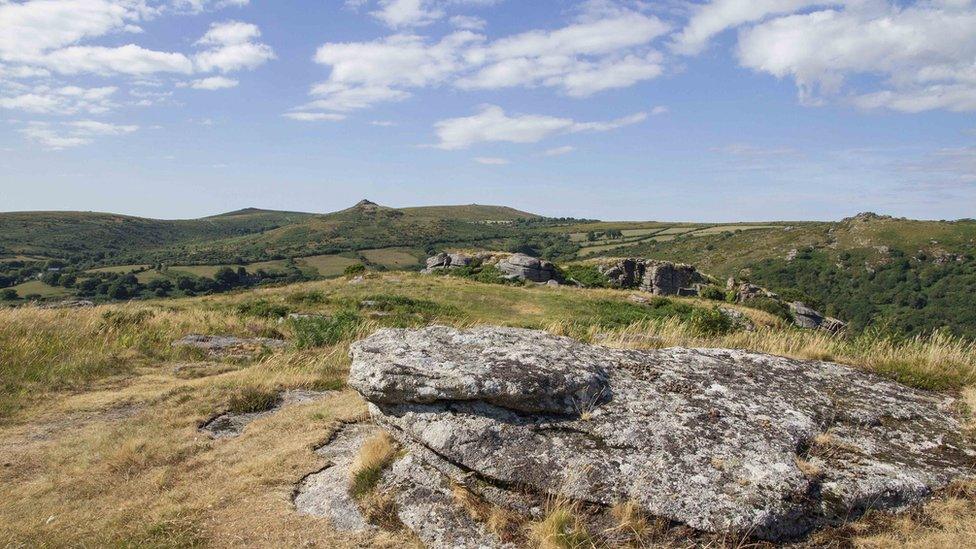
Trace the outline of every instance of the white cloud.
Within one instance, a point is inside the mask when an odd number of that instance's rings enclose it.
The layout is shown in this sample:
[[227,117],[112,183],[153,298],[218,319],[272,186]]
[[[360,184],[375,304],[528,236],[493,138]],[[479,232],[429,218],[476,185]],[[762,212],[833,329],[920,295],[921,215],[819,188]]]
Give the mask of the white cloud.
[[116,87],[83,88],[75,86],[67,86],[54,88],[47,86],[36,86],[27,93],[9,96],[0,96],[0,108],[22,111],[37,114],[44,114],[67,115],[83,112],[94,114],[98,114],[106,112],[115,105],[111,98],[117,91]]
[[59,150],[81,146],[92,143],[95,137],[106,136],[120,136],[130,134],[138,130],[138,126],[132,125],[119,125],[89,120],[81,120],[54,125],[46,122],[30,122],[19,131],[30,141],[52,150]]
[[241,7],[249,5],[249,0],[173,0],[173,6],[178,10],[187,11],[193,13],[199,13],[205,11],[230,7]]
[[332,113],[308,112],[297,111],[286,113],[283,116],[290,119],[298,121],[314,122],[315,121],[339,121],[343,120],[347,117],[344,115]]
[[188,86],[194,89],[207,90],[215,90],[232,88],[238,86],[239,81],[237,80],[221,76],[214,76],[195,80],[189,83]]
[[807,104],[819,104],[843,91],[852,76],[869,76],[859,87],[870,87],[873,82],[875,90],[853,90],[852,102],[863,108],[882,107],[909,112],[941,108],[960,111],[976,109],[976,8],[971,1],[956,2],[923,2],[907,7],[884,3],[854,3],[845,7],[774,18],[740,32],[737,55],[742,66],[781,77],[791,77],[798,87],[801,101]]
[[206,34],[197,41],[197,44],[207,46],[239,44],[249,42],[260,37],[261,33],[259,29],[256,25],[233,20],[224,22],[212,23]]
[[669,113],[670,109],[666,106],[660,105],[654,107],[651,111],[651,115],[655,115],[655,116]]
[[432,0],[380,0],[380,9],[370,13],[391,28],[397,28],[427,25],[444,16],[444,12],[436,6]]
[[746,157],[764,157],[793,156],[799,154],[796,149],[788,147],[762,147],[746,143],[734,143],[721,147],[711,148],[712,151],[733,156]]
[[194,64],[197,70],[203,72],[217,71],[226,73],[244,69],[253,69],[277,57],[270,46],[256,41],[262,34],[256,25],[234,21],[212,23],[207,33],[197,43],[211,48],[194,55]]
[[579,132],[599,132],[608,131],[639,122],[647,118],[646,113],[638,113],[609,122],[578,122],[571,119],[541,115],[524,115],[508,116],[500,106],[484,105],[478,113],[472,116],[440,120],[435,125],[435,131],[440,141],[435,147],[446,150],[464,149],[476,144],[487,142],[534,143],[554,135]]
[[[667,32],[669,26],[658,18],[635,10],[619,8],[591,13],[560,29],[528,31],[489,42],[484,35],[468,30],[456,30],[436,42],[414,34],[397,34],[369,42],[325,43],[316,51],[315,62],[331,67],[328,80],[313,87],[312,94],[320,100],[303,108],[344,111],[368,107],[380,102],[402,100],[409,96],[412,89],[448,85],[464,89],[494,89],[510,87],[553,87],[572,97],[585,97],[604,90],[627,87],[664,73],[664,56],[649,46],[652,41]],[[480,28],[480,22],[464,17],[454,19],[454,23],[469,28]],[[466,3],[492,3],[484,0],[454,0]],[[410,3],[414,7],[428,3]]]
[[91,120],[79,120],[65,123],[66,126],[73,128],[76,133],[83,135],[99,136],[118,135],[125,135],[136,131],[140,128],[135,125],[119,125]]
[[550,157],[555,156],[559,156],[571,153],[575,150],[575,147],[567,145],[567,146],[556,147],[545,150],[541,155]]
[[508,159],[496,157],[476,157],[472,159],[478,163],[486,165],[506,165],[511,163]]
[[379,127],[391,127],[396,126],[396,122],[385,120],[375,120],[370,122],[371,125]]
[[483,19],[478,17],[463,15],[457,15],[450,18],[450,23],[455,27],[459,29],[477,31],[482,30],[487,26],[487,22]]
[[704,50],[711,38],[724,31],[748,23],[758,21],[775,14],[787,14],[803,7],[820,4],[826,4],[831,2],[811,0],[715,0],[696,7],[694,13],[684,28],[672,39],[671,48],[675,52],[688,55],[697,54]]
[[149,50],[133,44],[119,47],[75,46],[60,49],[47,54],[37,59],[38,63],[54,71],[68,75],[87,73],[106,75],[114,73],[132,75],[147,75],[157,73],[177,73],[188,74],[193,71],[193,65],[187,57],[180,53],[172,53]]

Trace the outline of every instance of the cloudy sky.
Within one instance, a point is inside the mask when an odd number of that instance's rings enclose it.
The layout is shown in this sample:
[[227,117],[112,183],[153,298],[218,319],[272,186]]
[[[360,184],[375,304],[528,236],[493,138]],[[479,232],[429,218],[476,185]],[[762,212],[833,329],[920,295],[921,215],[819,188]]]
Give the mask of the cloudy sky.
[[589,0],[0,0],[0,211],[50,209],[110,211],[165,218],[197,217],[249,206],[319,212],[341,209],[364,197],[393,206],[456,203],[504,204],[540,213],[609,219],[711,220],[834,219],[865,210],[922,218],[976,217],[976,0],[841,0],[827,3],[802,0]]

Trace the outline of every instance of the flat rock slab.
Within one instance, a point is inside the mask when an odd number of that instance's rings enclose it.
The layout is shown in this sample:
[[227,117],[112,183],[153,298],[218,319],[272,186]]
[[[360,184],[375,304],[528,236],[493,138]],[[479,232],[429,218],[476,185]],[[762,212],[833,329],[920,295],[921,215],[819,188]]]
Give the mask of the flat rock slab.
[[285,348],[288,344],[285,340],[266,338],[243,338],[232,336],[191,334],[171,343],[172,347],[187,347],[205,350],[208,356],[216,358],[251,358],[269,349],[274,350]]
[[623,350],[591,346],[538,331],[489,327],[461,331],[444,326],[417,330],[382,330],[353,345],[350,384],[363,394],[375,419],[409,446],[418,445],[494,487],[520,486],[543,494],[559,494],[602,506],[633,499],[648,513],[712,532],[732,531],[770,540],[796,538],[816,527],[851,519],[869,508],[897,510],[919,502],[954,479],[971,475],[976,458],[971,442],[966,439],[952,398],[914,389],[835,363],[796,360],[740,350],[698,349]]
[[[607,363],[600,348],[579,346],[570,350],[563,349],[562,341],[545,337],[542,332],[495,332],[492,340],[486,340],[478,332],[461,332],[432,326],[412,333],[410,338],[401,337],[405,332],[386,329],[352,346],[353,362],[349,382],[370,402],[393,404],[406,402],[431,403],[442,401],[482,401],[521,411],[575,414],[583,406],[592,404],[609,395]],[[570,364],[547,359],[555,354],[573,356]]]
[[515,547],[505,543],[496,535],[487,530],[483,524],[474,520],[465,510],[459,507],[453,495],[449,479],[437,470],[414,455],[408,455],[395,463],[384,477],[383,487],[394,492],[398,519],[416,534],[428,549],[487,549]]
[[256,412],[238,413],[227,412],[216,416],[200,426],[199,430],[216,439],[236,437],[243,433],[245,427],[254,421],[271,415],[283,408],[288,406],[307,403],[325,397],[331,391],[313,391],[294,389],[284,391],[272,407],[266,410]]
[[361,513],[355,501],[349,494],[350,469],[361,446],[378,429],[370,424],[348,424],[341,427],[326,444],[315,451],[330,461],[323,469],[305,477],[297,486],[293,501],[297,511],[301,514],[328,519],[337,530],[349,532],[364,532],[372,529]]

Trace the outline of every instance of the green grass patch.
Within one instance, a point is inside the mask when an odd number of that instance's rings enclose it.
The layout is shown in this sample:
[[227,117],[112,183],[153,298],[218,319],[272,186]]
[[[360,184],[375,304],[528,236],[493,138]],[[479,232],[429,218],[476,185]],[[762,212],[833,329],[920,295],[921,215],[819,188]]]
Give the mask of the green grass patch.
[[362,323],[359,313],[353,310],[343,310],[330,317],[316,318],[295,318],[290,320],[296,347],[302,349],[333,345],[342,341],[350,339],[357,333]]

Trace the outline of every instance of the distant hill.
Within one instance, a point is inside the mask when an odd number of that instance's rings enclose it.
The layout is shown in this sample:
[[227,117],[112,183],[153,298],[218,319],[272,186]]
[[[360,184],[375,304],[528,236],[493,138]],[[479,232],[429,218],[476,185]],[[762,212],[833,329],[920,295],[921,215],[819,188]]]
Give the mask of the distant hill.
[[263,232],[285,225],[299,222],[313,214],[250,209],[194,220],[160,220],[114,214],[86,212],[24,212],[0,213],[0,247],[8,252],[40,255],[54,257],[110,255],[157,249],[180,243],[197,242]]
[[114,214],[86,212],[22,212],[0,213],[0,251],[15,254],[30,254],[55,258],[78,257],[101,259],[108,258],[124,262],[160,261],[178,258],[183,261],[218,262],[240,259],[251,261],[263,259],[393,246],[425,247],[440,242],[468,242],[508,236],[512,233],[499,225],[522,219],[539,219],[537,215],[501,206],[470,205],[419,207],[395,209],[364,200],[350,208],[329,214],[278,211],[249,208],[193,220],[160,220]]

